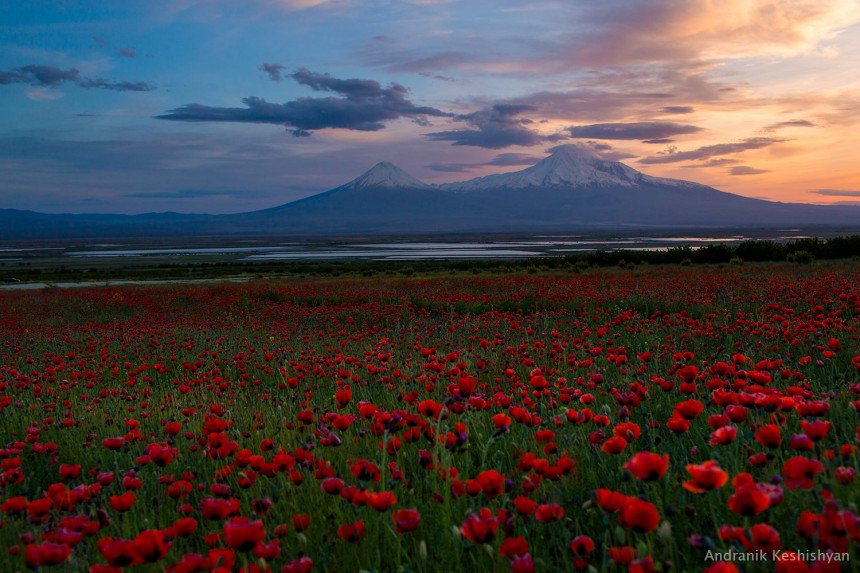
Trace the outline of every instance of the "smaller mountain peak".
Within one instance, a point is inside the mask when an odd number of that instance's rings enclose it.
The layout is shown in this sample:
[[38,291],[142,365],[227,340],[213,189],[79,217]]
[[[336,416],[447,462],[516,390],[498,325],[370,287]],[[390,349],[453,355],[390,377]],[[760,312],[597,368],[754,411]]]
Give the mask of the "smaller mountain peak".
[[430,186],[420,181],[392,163],[384,161],[378,163],[365,173],[346,185],[347,187],[356,188],[430,188]]

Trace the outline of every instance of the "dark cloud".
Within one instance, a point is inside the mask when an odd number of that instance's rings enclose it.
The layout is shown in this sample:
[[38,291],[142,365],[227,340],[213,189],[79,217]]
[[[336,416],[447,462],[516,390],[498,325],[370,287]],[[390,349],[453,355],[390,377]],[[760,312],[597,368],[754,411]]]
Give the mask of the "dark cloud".
[[686,161],[707,160],[715,156],[731,154],[753,149],[758,149],[786,141],[785,139],[781,139],[766,137],[753,137],[735,143],[719,144],[701,147],[690,151],[681,152],[671,149],[665,154],[643,158],[639,162],[645,164],[660,164]]
[[419,75],[426,77],[435,79],[451,83],[468,83],[467,80],[460,80],[452,77],[436,74],[429,72],[420,72]]
[[342,97],[311,98],[305,97],[282,104],[272,103],[258,97],[248,97],[243,99],[246,108],[232,108],[212,107],[197,103],[187,104],[156,117],[164,120],[202,122],[233,122],[284,125],[294,136],[307,136],[311,130],[330,128],[337,128],[361,131],[377,131],[384,128],[386,122],[404,117],[412,119],[424,116],[451,117],[451,115],[435,108],[415,105],[406,97],[407,89],[401,85],[394,83],[384,89],[377,81],[360,79],[339,79],[302,68],[289,76],[301,84],[310,87],[313,91],[334,93]]
[[537,163],[541,159],[524,153],[502,153],[497,155],[491,160],[486,162],[470,163],[437,163],[426,165],[426,167],[434,171],[458,173],[471,171],[478,168],[488,166],[531,166]]
[[739,163],[740,161],[736,159],[724,158],[718,159],[712,159],[708,161],[703,163],[687,165],[682,167],[689,168],[696,168],[719,167]]
[[63,70],[54,66],[34,65],[25,66],[14,68],[8,71],[0,71],[0,85],[6,85],[16,83],[24,83],[36,86],[54,87],[64,82],[75,81],[79,78],[79,71],[74,68]]
[[694,108],[690,106],[668,106],[659,110],[663,113],[672,114],[688,114],[694,112]]
[[775,131],[779,129],[790,127],[815,127],[815,124],[806,120],[792,120],[788,121],[785,121],[772,124],[765,127],[763,131],[770,132]]
[[758,169],[750,166],[738,166],[730,168],[729,172],[730,175],[738,176],[747,175],[755,175],[769,172],[769,170]]
[[825,196],[840,197],[860,197],[860,190],[848,190],[826,189],[819,189],[808,191],[811,193]]
[[107,39],[97,36],[92,36],[92,39],[103,47],[106,48],[112,49],[120,56],[133,59],[137,57],[136,49],[132,47],[121,47],[117,48],[113,47]]
[[129,82],[125,81],[119,82],[113,82],[102,79],[95,79],[93,80],[85,80],[78,83],[80,87],[89,89],[91,88],[115,91],[136,91],[138,92],[153,91],[155,87],[145,82]]
[[282,78],[282,71],[287,68],[283,65],[266,62],[259,66],[260,70],[268,74],[269,78],[273,81],[280,81]]
[[650,139],[641,141],[644,143],[651,144],[664,144],[673,143],[674,141],[673,139],[669,138],[658,138],[656,139]]
[[501,153],[485,164],[487,165],[502,166],[530,166],[535,164],[542,159],[523,153]]
[[569,127],[570,135],[575,138],[583,138],[621,140],[650,140],[678,135],[697,133],[703,129],[696,126],[679,124],[667,122],[636,122],[632,123],[604,123]]
[[150,91],[156,89],[145,82],[115,82],[99,78],[95,79],[82,79],[77,69],[73,68],[65,70],[52,66],[34,65],[27,65],[7,71],[0,71],[0,85],[20,83],[44,87],[55,87],[66,82],[74,82],[80,87],[86,89],[103,89],[115,91]]
[[533,111],[536,107],[525,104],[498,104],[490,108],[468,114],[458,115],[454,119],[472,125],[475,129],[452,130],[425,134],[434,141],[451,141],[453,145],[475,146],[491,149],[499,149],[515,145],[526,146],[536,145],[549,139],[526,127],[534,121],[524,118],[516,117],[527,111]]
[[480,166],[482,164],[443,163],[433,163],[425,166],[425,167],[434,171],[450,173],[461,173],[470,171]]
[[163,191],[141,192],[126,194],[123,197],[134,198],[147,198],[170,199],[184,199],[205,197],[226,196],[246,196],[248,192],[238,191],[199,189],[180,189],[173,191]]

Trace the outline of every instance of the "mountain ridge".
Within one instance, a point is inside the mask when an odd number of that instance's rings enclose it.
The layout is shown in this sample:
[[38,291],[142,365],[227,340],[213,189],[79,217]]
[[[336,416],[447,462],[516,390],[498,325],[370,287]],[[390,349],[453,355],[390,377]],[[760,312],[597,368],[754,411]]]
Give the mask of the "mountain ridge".
[[704,228],[774,228],[784,226],[832,226],[860,228],[860,207],[815,205],[774,202],[740,196],[694,182],[649,176],[617,161],[602,158],[593,150],[575,143],[550,148],[550,155],[520,171],[491,175],[462,182],[434,185],[426,184],[390,162],[382,161],[347,183],[318,194],[266,209],[226,215],[183,215],[174,213],[134,215],[51,215],[0,210],[0,239],[121,236],[264,235],[390,234],[571,231],[595,229]]

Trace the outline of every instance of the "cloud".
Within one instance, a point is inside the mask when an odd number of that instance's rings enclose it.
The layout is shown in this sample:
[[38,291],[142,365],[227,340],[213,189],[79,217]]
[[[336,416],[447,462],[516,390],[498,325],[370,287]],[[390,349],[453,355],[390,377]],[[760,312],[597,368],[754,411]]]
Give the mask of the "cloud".
[[121,56],[127,58],[133,59],[137,57],[136,49],[133,47],[121,47],[117,48],[113,47],[107,39],[95,35],[91,38],[103,47],[106,48],[111,49]]
[[326,74],[315,73],[303,68],[288,76],[300,84],[309,87],[314,91],[333,93],[341,97],[320,98],[304,97],[281,104],[269,102],[262,98],[251,96],[242,100],[246,107],[236,108],[212,107],[197,103],[187,104],[155,117],[164,120],[195,122],[234,122],[284,125],[295,136],[308,136],[311,130],[333,128],[363,131],[376,131],[384,129],[386,122],[402,118],[419,118],[423,116],[448,117],[452,115],[432,107],[416,106],[406,97],[407,89],[399,84],[393,83],[384,88],[375,80],[355,79],[339,79]]
[[840,197],[860,197],[860,190],[848,190],[826,189],[819,189],[808,191],[811,193],[825,196]]
[[570,136],[576,138],[622,140],[641,140],[663,138],[679,135],[696,133],[703,130],[697,126],[663,122],[636,122],[632,123],[604,123],[569,127]]
[[0,71],[0,85],[6,85],[20,83],[41,87],[56,87],[66,82],[74,82],[80,87],[86,89],[103,89],[115,91],[151,91],[156,88],[145,82],[129,82],[125,81],[115,82],[99,78],[93,79],[86,79],[80,78],[79,70],[73,68],[65,70],[53,66],[35,65],[28,65],[5,71]]
[[755,175],[769,172],[769,170],[758,169],[750,166],[737,166],[733,167],[729,170],[729,174],[734,176]]
[[36,65],[27,65],[20,67],[14,68],[8,71],[0,71],[0,85],[6,85],[16,83],[24,83],[36,86],[53,87],[65,82],[78,80],[79,72],[76,68],[65,70],[52,66]]
[[470,171],[482,165],[483,164],[444,163],[433,163],[425,166],[425,167],[434,171],[450,173],[461,173]]
[[157,88],[145,82],[129,82],[125,81],[119,82],[113,82],[102,79],[95,79],[93,80],[86,80],[78,83],[79,87],[88,89],[92,88],[109,90],[114,91],[132,91],[141,92],[152,91]]
[[283,78],[281,72],[286,69],[285,66],[278,64],[274,64],[266,62],[260,65],[258,69],[267,73],[272,81],[279,81]]
[[745,58],[763,56],[785,56],[808,52],[857,20],[860,14],[855,0],[725,0],[721,2],[703,2],[699,0],[616,0],[593,4],[576,12],[581,24],[558,40],[559,57],[574,65],[619,65],[717,58]]
[[434,163],[425,166],[433,171],[458,173],[467,172],[481,167],[490,166],[531,166],[537,163],[541,158],[522,153],[502,153],[497,155],[491,160],[486,162],[468,163]]
[[768,137],[755,137],[745,139],[735,143],[719,144],[701,147],[690,151],[680,152],[670,149],[666,154],[644,158],[638,161],[643,164],[660,164],[680,162],[684,161],[707,160],[715,156],[732,154],[748,150],[764,148],[788,140]]
[[740,161],[736,159],[724,158],[718,159],[712,159],[708,161],[703,163],[687,165],[683,166],[685,168],[698,168],[719,167],[739,163]]
[[129,193],[122,196],[132,198],[144,198],[149,199],[153,198],[164,199],[184,199],[221,196],[245,196],[248,192],[240,191],[217,190],[205,189],[181,189],[173,191],[163,191],[143,192]]
[[645,140],[641,141],[644,143],[651,144],[664,144],[673,143],[674,141],[673,139],[669,138],[656,138],[658,139],[653,139]]
[[815,123],[805,120],[792,120],[775,123],[767,126],[762,131],[768,132],[772,132],[782,128],[795,127],[816,127]]
[[455,116],[454,120],[464,122],[476,128],[428,133],[426,136],[435,141],[451,141],[453,145],[473,146],[491,149],[499,149],[515,145],[522,146],[530,146],[538,144],[551,139],[525,127],[533,122],[532,120],[516,117],[527,111],[534,111],[536,107],[525,104],[496,104],[490,108],[471,113]]
[[660,110],[661,113],[674,114],[687,114],[692,113],[696,110],[691,106],[667,106]]
[[523,153],[501,153],[484,165],[507,166],[530,166],[535,164],[542,159]]

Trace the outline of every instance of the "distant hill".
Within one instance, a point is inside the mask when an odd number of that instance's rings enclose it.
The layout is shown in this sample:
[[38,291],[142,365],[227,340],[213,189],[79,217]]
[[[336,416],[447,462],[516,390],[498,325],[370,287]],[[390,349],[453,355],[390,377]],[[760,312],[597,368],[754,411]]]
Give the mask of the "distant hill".
[[860,227],[860,206],[826,206],[766,201],[739,196],[693,182],[649,176],[616,161],[605,160],[584,147],[572,144],[555,147],[550,155],[532,167],[519,171],[437,186],[425,184],[391,163],[382,162],[348,183],[323,193],[266,210],[226,215],[185,215],[173,213],[156,213],[141,215],[48,215],[28,211],[0,210],[0,239],[49,238],[90,238],[103,236],[214,235],[288,235],[367,234],[576,231],[601,229],[742,228],[775,228],[789,226],[819,226]]

